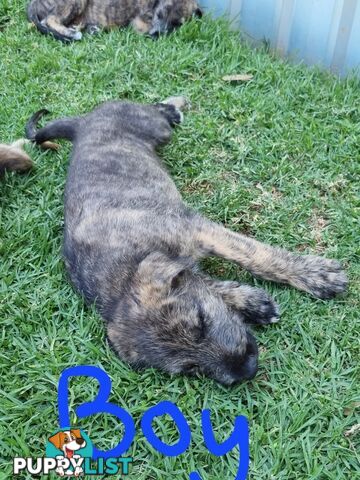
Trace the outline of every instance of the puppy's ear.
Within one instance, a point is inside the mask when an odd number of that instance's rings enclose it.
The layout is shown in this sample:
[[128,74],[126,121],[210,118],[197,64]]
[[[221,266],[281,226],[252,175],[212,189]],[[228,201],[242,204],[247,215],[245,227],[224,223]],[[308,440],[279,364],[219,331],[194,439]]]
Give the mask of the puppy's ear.
[[197,7],[199,8],[196,8],[194,12],[194,16],[200,18],[203,16],[203,12],[201,8]]
[[59,432],[57,433],[48,439],[57,449],[61,450],[61,446],[63,445],[65,435],[63,432]]
[[193,259],[189,257],[180,257],[173,259],[163,253],[157,252],[153,252],[146,257],[140,264],[136,276],[137,290],[142,304],[148,305],[159,304],[159,300],[168,296],[171,290],[178,282],[179,278],[183,275],[184,271],[193,267],[195,263]]
[[79,429],[72,429],[71,432],[76,438],[82,438],[82,437],[81,433]]

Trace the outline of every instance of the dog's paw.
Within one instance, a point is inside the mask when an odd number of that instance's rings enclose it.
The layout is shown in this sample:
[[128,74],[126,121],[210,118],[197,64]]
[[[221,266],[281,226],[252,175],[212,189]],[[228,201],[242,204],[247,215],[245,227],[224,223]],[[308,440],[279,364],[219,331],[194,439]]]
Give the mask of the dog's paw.
[[246,323],[265,325],[275,323],[279,321],[279,307],[275,302],[264,290],[246,285],[236,285],[235,282],[223,282],[221,286],[220,292],[226,304],[230,307],[238,311],[243,316]]
[[74,26],[70,27],[68,27],[68,32],[69,40],[71,40],[78,41],[82,39],[82,32],[78,30],[78,28]]
[[76,32],[75,32],[72,38],[74,38],[72,39],[78,41],[82,39],[82,32],[78,31]]
[[97,35],[101,30],[99,26],[95,24],[89,24],[91,25],[87,25],[86,30],[87,33],[91,35]]
[[330,299],[342,293],[347,289],[348,279],[339,262],[321,257],[313,256],[306,256],[298,257],[297,262],[297,270],[299,270],[294,278],[294,286],[303,290],[320,299]]
[[243,309],[241,311],[247,323],[264,325],[276,323],[280,320],[280,312],[279,307],[273,299],[262,289],[253,287],[247,287],[248,292],[247,293]]

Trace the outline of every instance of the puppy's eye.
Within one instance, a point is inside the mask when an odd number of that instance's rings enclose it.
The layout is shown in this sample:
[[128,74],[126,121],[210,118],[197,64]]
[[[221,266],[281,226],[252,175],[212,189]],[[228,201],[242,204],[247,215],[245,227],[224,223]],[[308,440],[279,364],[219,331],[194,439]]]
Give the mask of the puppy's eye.
[[195,338],[196,342],[200,342],[205,338],[206,332],[205,314],[201,307],[200,306],[198,313],[198,318],[199,324],[194,329]]
[[202,308],[200,306],[198,313],[198,317],[201,328],[205,328],[205,314]]
[[185,275],[185,271],[186,270],[182,271],[172,279],[171,285],[171,289],[175,289],[179,288]]
[[69,442],[68,438],[65,438],[64,440],[64,444],[67,444]]

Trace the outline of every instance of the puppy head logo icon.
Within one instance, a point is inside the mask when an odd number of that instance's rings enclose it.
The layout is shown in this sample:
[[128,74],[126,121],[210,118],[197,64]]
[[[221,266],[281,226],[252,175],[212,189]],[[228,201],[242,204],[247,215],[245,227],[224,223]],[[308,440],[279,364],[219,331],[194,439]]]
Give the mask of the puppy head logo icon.
[[49,457],[56,458],[58,462],[58,468],[56,468],[56,473],[63,477],[66,476],[73,476],[77,477],[85,473],[84,470],[84,458],[88,457],[91,458],[93,448],[89,438],[81,429],[69,429],[71,428],[58,431],[48,438],[46,449],[46,456]]
[[79,429],[72,429],[74,430],[62,431],[55,434],[48,439],[56,448],[64,453],[64,457],[68,458],[72,458],[75,452],[86,446],[86,440],[83,438]]

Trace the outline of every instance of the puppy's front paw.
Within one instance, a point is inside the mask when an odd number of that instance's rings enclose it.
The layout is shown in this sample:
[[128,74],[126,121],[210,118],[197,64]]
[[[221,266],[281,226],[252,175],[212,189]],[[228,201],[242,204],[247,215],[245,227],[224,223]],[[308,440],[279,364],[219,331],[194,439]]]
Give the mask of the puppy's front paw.
[[74,33],[73,38],[76,41],[78,41],[82,39],[82,33],[79,31],[78,31]]
[[247,287],[247,293],[243,308],[242,308],[241,312],[244,316],[246,322],[248,323],[265,325],[279,322],[280,313],[278,305],[275,302],[265,291],[259,288]]
[[70,35],[69,39],[70,38],[71,40],[78,41],[82,39],[82,32],[78,30],[78,28],[74,26],[70,27],[68,29]]
[[222,296],[227,305],[241,313],[246,323],[265,325],[275,323],[279,321],[279,307],[271,297],[262,289],[253,287],[246,285],[238,285],[234,282],[222,282],[218,288],[218,291]]
[[95,35],[99,34],[101,30],[99,26],[95,24],[90,24],[86,26],[86,32],[91,35]]
[[293,285],[298,288],[306,291],[316,297],[322,299],[330,299],[342,293],[346,290],[348,282],[347,276],[344,272],[340,263],[334,260],[309,255],[300,257],[297,258]]

